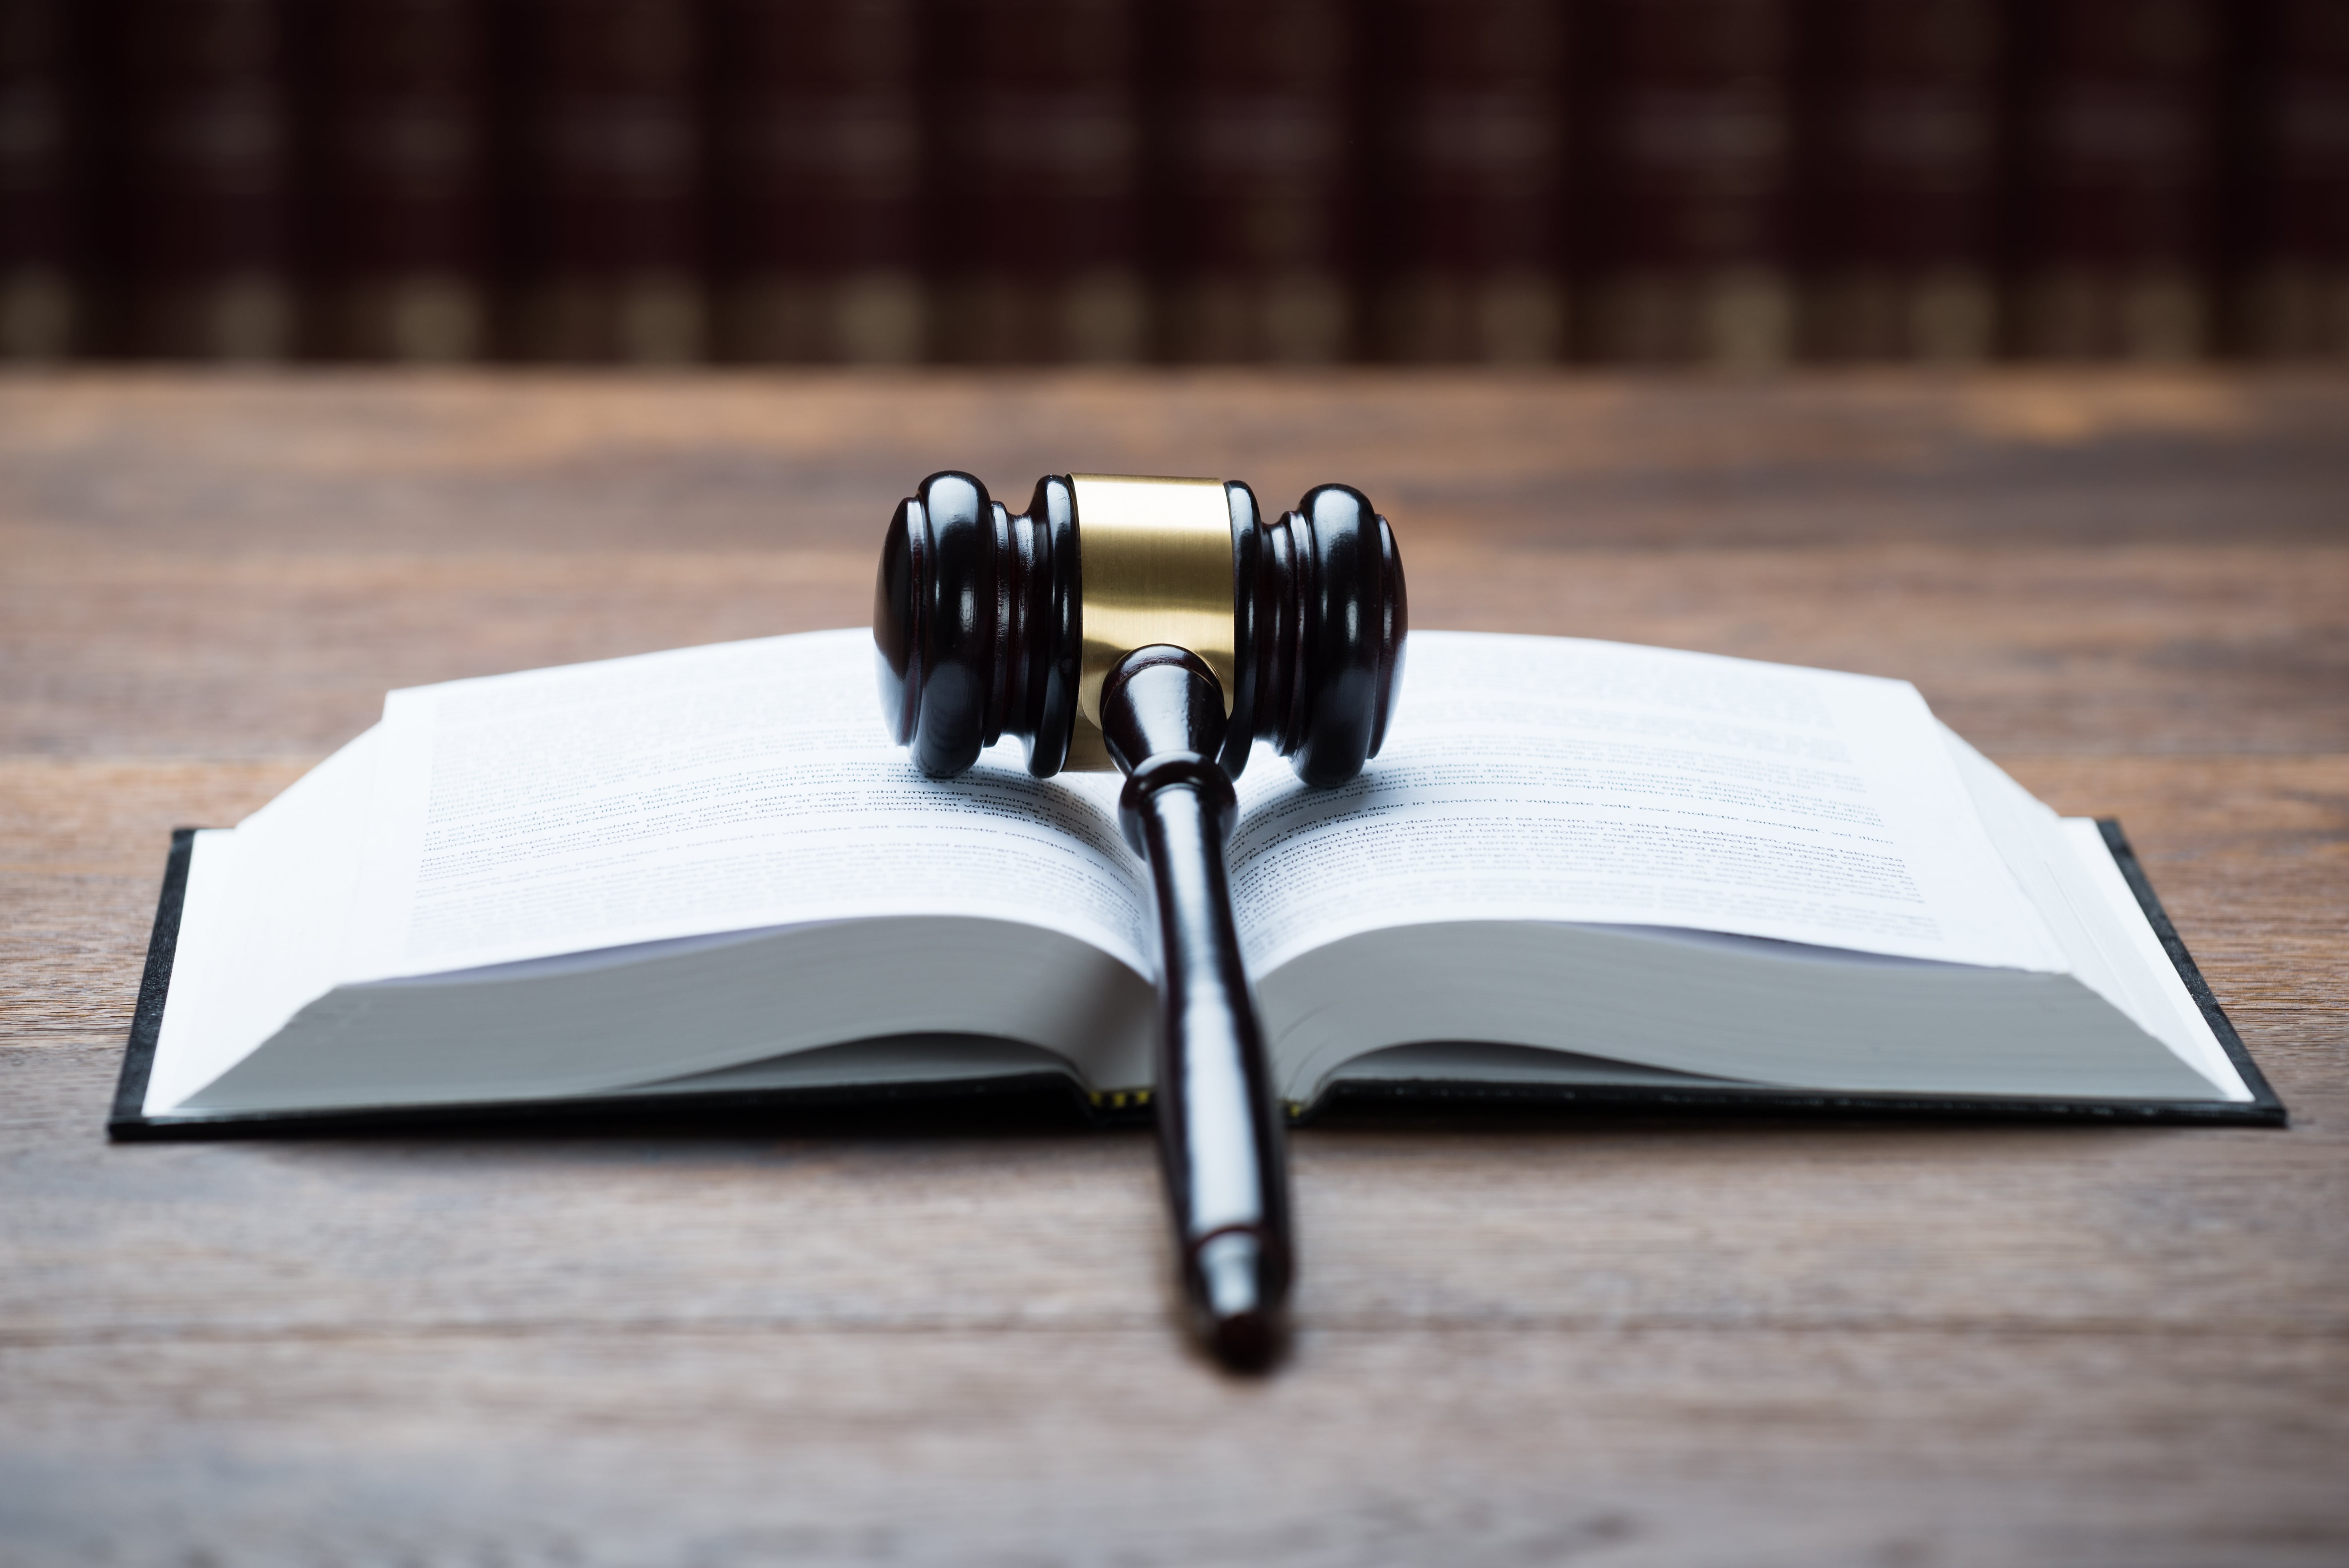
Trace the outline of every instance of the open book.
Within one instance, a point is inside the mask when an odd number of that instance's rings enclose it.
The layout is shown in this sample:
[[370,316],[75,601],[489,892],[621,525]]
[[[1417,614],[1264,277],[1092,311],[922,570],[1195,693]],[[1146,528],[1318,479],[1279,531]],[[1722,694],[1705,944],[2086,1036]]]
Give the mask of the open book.
[[[1152,898],[1114,824],[1117,774],[1032,779],[1008,745],[960,779],[928,780],[885,738],[872,692],[872,643],[864,630],[776,637],[392,692],[381,721],[235,829],[187,834],[177,852],[113,1130],[127,1136],[481,1108],[957,1086],[1059,1074],[1097,1106],[1141,1105],[1152,1082]],[[1316,793],[1267,754],[1245,773],[1230,864],[1237,916],[1280,1091],[1297,1109],[1367,1095],[1736,1099],[2279,1120],[2282,1111],[2209,997],[2115,831],[2057,817],[1943,726],[1905,682],[1599,642],[1419,631],[1387,746],[1356,783]]]

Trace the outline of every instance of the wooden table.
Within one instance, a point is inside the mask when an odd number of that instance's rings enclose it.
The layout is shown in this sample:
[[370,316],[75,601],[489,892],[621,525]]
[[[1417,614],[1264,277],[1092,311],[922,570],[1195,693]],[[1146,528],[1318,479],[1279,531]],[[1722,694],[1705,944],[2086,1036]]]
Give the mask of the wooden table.
[[[2060,375],[1785,380],[1075,374],[675,378],[78,377],[0,382],[0,1553],[12,1563],[886,1563],[2323,1564],[2349,1557],[2349,381]],[[1328,477],[1362,485],[1398,522],[1420,624],[1597,634],[1911,677],[1950,721],[2064,810],[2120,815],[2220,997],[2294,1114],[2290,1131],[1625,1119],[1310,1130],[1293,1142],[1305,1255],[1295,1359],[1268,1382],[1221,1377],[1178,1343],[1146,1135],[465,1138],[109,1146],[100,1135],[170,827],[235,820],[371,720],[386,686],[867,618],[871,562],[886,509],[928,469],[955,463],[1014,490],[1068,469],[1244,475],[1272,502]]]

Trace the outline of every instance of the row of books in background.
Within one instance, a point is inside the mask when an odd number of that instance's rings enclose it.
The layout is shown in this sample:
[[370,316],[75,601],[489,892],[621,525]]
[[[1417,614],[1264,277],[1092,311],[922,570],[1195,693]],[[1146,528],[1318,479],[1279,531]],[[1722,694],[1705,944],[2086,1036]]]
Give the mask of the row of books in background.
[[2349,356],[2349,0],[0,0],[0,356],[600,361],[1781,361],[1792,358]]

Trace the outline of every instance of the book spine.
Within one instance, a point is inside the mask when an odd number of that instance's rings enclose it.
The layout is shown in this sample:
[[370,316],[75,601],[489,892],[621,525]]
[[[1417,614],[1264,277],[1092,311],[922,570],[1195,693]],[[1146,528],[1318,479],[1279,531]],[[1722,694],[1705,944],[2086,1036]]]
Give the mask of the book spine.
[[286,20],[275,0],[114,0],[99,22],[108,93],[123,108],[109,152],[109,248],[117,292],[114,346],[133,356],[234,360],[279,359],[296,348],[293,136],[285,78]]
[[2002,16],[1996,0],[1817,0],[1805,23],[1799,217],[1800,343],[1806,356],[1827,359],[1982,360],[1996,351]]
[[1369,212],[1374,269],[1373,341],[1381,356],[1403,360],[1542,361],[1557,358],[1564,345],[1567,308],[1561,242],[1566,212],[1565,75],[1569,13],[1548,0],[1385,0],[1370,13],[1376,199]]
[[1778,364],[1795,346],[1790,246],[1793,131],[1790,99],[1794,20],[1791,0],[1594,0],[1584,14],[1590,126],[1585,137],[1590,195],[1583,266],[1590,280],[1591,315],[1584,346],[1601,358],[1635,361],[1694,360],[1745,365]]
[[1165,351],[1177,359],[1317,362],[1348,357],[1357,345],[1358,201],[1355,27],[1345,0],[1171,0],[1157,15],[1150,56],[1158,73],[1154,115],[1160,200],[1154,204]]
[[2228,226],[2233,245],[2229,266],[2232,344],[2259,358],[2349,358],[2349,7],[2333,0],[2248,0],[2234,14],[2241,26],[2236,43],[2236,187]]
[[0,5],[0,359],[17,361],[62,359],[80,347],[85,237],[79,200],[85,107],[70,0],[10,0]]
[[2015,346],[2026,356],[2185,359],[2205,353],[2213,336],[2209,277],[2212,258],[2220,92],[2218,11],[2208,0],[2042,0],[2012,12],[2021,61],[2013,180],[2015,211]]
[[675,0],[506,0],[500,42],[512,94],[504,136],[503,335],[506,351],[525,359],[672,363],[702,358],[709,332],[703,286],[701,60],[698,11]]
[[1133,360],[1149,345],[1149,321],[1142,272],[1137,15],[1133,0],[942,0],[936,10],[933,62],[937,223],[931,236],[943,356],[959,360]]
[[919,12],[912,0],[717,0],[709,12],[712,82],[712,180],[718,354],[731,360],[901,362],[921,358],[928,343],[927,301],[921,275],[923,195]]
[[486,18],[480,0],[341,0],[312,10],[298,43],[307,88],[303,111],[312,291],[309,342],[327,356],[411,362],[461,361],[478,356],[487,346],[488,187]]

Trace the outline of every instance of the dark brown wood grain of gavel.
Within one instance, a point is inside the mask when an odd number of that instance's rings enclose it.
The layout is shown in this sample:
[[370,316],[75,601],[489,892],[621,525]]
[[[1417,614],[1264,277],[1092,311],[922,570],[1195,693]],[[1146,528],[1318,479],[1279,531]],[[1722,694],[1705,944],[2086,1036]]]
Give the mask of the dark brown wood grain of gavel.
[[1048,778],[1099,746],[1127,777],[1120,802],[1121,830],[1153,874],[1159,948],[1156,1114],[1179,1266],[1198,1333],[1226,1366],[1259,1370],[1278,1357],[1294,1263],[1281,1116],[1234,919],[1224,853],[1237,810],[1233,785],[1259,739],[1288,758],[1309,786],[1349,782],[1381,748],[1393,704],[1408,624],[1403,575],[1391,527],[1361,492],[1342,485],[1318,486],[1278,520],[1265,519],[1248,485],[1236,481],[1081,475],[1040,479],[1024,513],[1013,515],[972,475],[949,470],[927,477],[891,518],[878,572],[874,621],[883,706],[895,738],[932,777],[959,775],[1006,734],[1025,739],[1030,773]]

